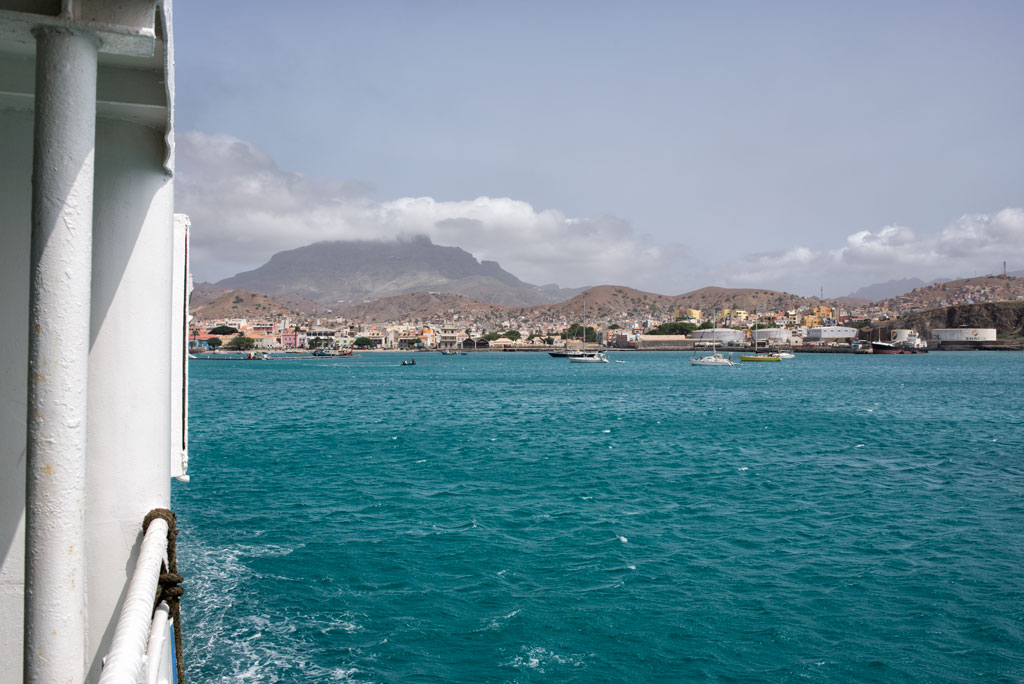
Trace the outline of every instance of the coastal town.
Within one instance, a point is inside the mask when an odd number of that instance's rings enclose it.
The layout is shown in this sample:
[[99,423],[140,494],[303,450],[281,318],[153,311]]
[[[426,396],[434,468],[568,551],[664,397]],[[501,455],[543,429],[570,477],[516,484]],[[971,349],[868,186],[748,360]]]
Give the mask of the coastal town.
[[[197,307],[190,325],[189,346],[192,352],[223,350],[296,351],[369,349],[382,350],[544,350],[580,346],[586,306],[590,312],[586,325],[586,342],[607,348],[650,350],[695,348],[711,340],[724,345],[745,346],[758,342],[774,347],[857,347],[857,341],[899,335],[900,319],[943,308],[1001,302],[1024,304],[1024,279],[1001,275],[935,284],[895,298],[876,302],[803,300],[790,302],[793,306],[772,308],[770,304],[781,299],[784,293],[714,289],[718,306],[696,308],[678,304],[683,296],[672,298],[608,286],[592,288],[559,305],[511,308],[472,302],[473,306],[447,306],[452,302],[439,297],[442,306],[433,311],[422,310],[385,320],[364,307],[357,316],[323,310],[312,316],[277,306],[272,310],[263,296],[232,290],[229,315],[206,315]],[[968,324],[962,332],[934,326],[909,332],[926,342],[995,342],[999,336],[1018,332]],[[756,305],[747,309],[727,304],[742,300]]]

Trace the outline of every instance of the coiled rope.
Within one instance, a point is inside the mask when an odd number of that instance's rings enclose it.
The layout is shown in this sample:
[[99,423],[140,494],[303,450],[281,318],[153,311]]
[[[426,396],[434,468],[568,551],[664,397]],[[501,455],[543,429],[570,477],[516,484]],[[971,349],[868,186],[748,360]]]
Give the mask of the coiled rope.
[[176,539],[178,532],[176,526],[176,515],[168,509],[157,508],[150,511],[145,517],[142,528],[144,534],[152,520],[159,518],[166,521],[168,528],[167,563],[162,565],[157,592],[154,602],[154,611],[161,602],[167,602],[173,623],[174,646],[178,684],[185,684],[185,670],[182,643],[182,629],[180,615],[180,598],[185,593],[181,584],[185,578],[178,571],[176,553]]

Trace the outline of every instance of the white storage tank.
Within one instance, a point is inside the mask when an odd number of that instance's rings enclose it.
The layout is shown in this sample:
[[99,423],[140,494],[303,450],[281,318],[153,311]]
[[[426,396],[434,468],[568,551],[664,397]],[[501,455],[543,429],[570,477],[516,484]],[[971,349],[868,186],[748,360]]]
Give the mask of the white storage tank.
[[763,328],[752,331],[753,339],[758,342],[764,342],[784,344],[790,343],[792,334],[790,330],[783,328]]
[[944,329],[933,329],[931,335],[931,339],[941,342],[978,342],[995,341],[997,338],[997,329],[993,328],[974,328],[960,327],[962,328]]
[[809,342],[824,342],[853,339],[858,336],[859,331],[853,328],[840,326],[821,326],[809,328],[805,340]]
[[701,329],[693,331],[691,337],[696,340],[711,342],[713,338],[718,344],[742,344],[745,339],[745,331],[728,328],[715,328],[711,329]]

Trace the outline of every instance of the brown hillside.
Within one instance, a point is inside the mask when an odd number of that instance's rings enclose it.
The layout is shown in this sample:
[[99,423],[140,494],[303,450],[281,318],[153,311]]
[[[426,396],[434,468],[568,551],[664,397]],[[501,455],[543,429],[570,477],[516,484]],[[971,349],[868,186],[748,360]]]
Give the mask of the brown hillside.
[[884,301],[883,304],[896,311],[919,310],[926,310],[949,306],[986,302],[1013,301],[1024,298],[1024,279],[1012,276],[993,276],[989,275],[934,284],[916,289],[906,294]]
[[710,286],[680,295],[673,298],[677,306],[699,309],[737,309],[749,311],[783,311],[805,306],[819,306],[822,302],[816,298],[802,297],[784,292],[752,288],[741,289]]
[[338,316],[352,320],[378,323],[423,321],[439,323],[457,316],[461,319],[468,317],[473,318],[490,318],[503,307],[480,301],[458,294],[427,292],[420,292],[389,297],[344,308],[333,313]]
[[202,292],[196,291],[190,302],[190,313],[198,320],[213,320],[226,318],[275,319],[295,316],[295,312],[265,296],[243,290],[233,290],[223,291],[219,294],[206,291]]

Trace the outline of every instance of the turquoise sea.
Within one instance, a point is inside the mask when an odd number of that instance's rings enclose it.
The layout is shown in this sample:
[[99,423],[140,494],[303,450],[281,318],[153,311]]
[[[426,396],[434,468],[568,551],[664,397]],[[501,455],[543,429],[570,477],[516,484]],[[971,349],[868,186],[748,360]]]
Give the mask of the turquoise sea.
[[936,352],[922,356],[798,355],[795,360],[730,368],[693,368],[682,353],[612,353],[625,364],[580,365],[538,354],[417,355],[415,368],[397,365],[410,355],[366,354],[358,358],[190,363],[190,484],[174,483],[173,502],[180,524],[179,552],[188,592],[183,600],[186,658],[192,682],[1023,682],[1024,674],[1024,354],[992,352]]

